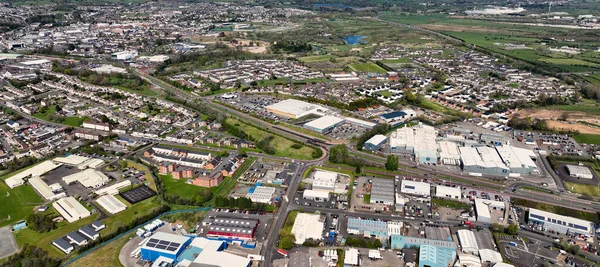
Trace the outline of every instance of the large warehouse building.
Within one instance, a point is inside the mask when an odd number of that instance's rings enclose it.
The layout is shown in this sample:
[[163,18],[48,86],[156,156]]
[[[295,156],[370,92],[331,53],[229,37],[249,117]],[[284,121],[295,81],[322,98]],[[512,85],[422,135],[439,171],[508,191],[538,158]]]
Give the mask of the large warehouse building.
[[523,175],[531,174],[537,172],[537,166],[532,159],[535,159],[536,157],[535,153],[531,150],[515,147],[506,145],[504,146],[496,146],[495,148],[505,165],[509,168],[511,173]]
[[375,204],[394,205],[395,199],[395,188],[394,179],[375,178],[371,178],[371,188],[370,203]]
[[304,190],[303,195],[303,199],[315,201],[320,202],[325,202],[329,200],[329,195],[330,193],[326,191],[306,190]]
[[328,116],[324,116],[320,118],[316,119],[305,124],[304,125],[303,127],[312,131],[318,132],[323,134],[328,133],[332,130],[337,126],[342,124],[346,121],[344,120],[346,119],[338,117],[329,115]]
[[95,201],[103,208],[103,209],[112,214],[115,214],[125,210],[128,207],[114,196],[112,195],[105,195],[100,197]]
[[143,244],[141,248],[141,259],[154,262],[161,257],[167,258],[172,260],[176,260],[185,247],[191,242],[191,238],[184,236],[177,235],[161,232],[157,232],[148,239],[148,241]]
[[419,182],[407,180],[402,180],[401,187],[401,192],[405,194],[423,196],[428,198],[431,194],[431,188],[429,183]]
[[81,219],[88,217],[91,215],[90,211],[88,210],[80,203],[74,198],[69,196],[70,197],[65,197],[58,200],[52,204],[55,210],[61,214],[64,219],[71,223]]
[[387,140],[387,137],[384,135],[379,134],[372,137],[368,140],[365,142],[364,147],[365,150],[376,151],[383,145],[384,145]]
[[86,169],[84,171],[69,175],[62,178],[66,184],[72,184],[78,181],[82,185],[87,188],[98,188],[108,183],[109,179],[105,174],[99,171],[92,169]]
[[217,216],[213,221],[206,233],[206,236],[231,240],[250,240],[254,239],[254,236],[260,221],[259,220],[234,218],[225,217]]
[[497,175],[507,175],[510,171],[502,161],[502,160],[494,148],[488,147],[458,147],[461,154],[461,166],[464,172],[475,173]]
[[335,172],[327,171],[317,169],[314,174],[312,189],[318,191],[334,192],[335,190],[335,184],[337,179],[337,175],[339,175]]
[[54,164],[52,161],[48,160],[16,174],[6,179],[5,178],[5,183],[11,188],[13,188],[24,184],[25,183],[24,179],[28,177],[39,177],[54,169],[58,168],[62,164]]
[[292,99],[288,99],[278,103],[265,107],[267,111],[271,112],[277,115],[293,119],[295,119],[311,114],[319,115],[322,116],[330,110],[321,106],[298,100]]
[[457,236],[460,246],[461,251],[465,253],[473,254],[474,255],[478,255],[479,251],[479,246],[478,246],[476,238],[474,234],[471,230],[463,229],[457,231]]
[[562,233],[578,233],[588,235],[593,235],[594,231],[594,225],[592,222],[571,217],[560,215],[539,210],[531,208],[529,211],[528,221],[543,224],[545,228]]
[[247,194],[247,198],[251,199],[252,202],[257,203],[263,203],[267,204],[271,203],[271,200],[277,188],[273,187],[258,186],[256,187],[251,188]]
[[437,164],[438,160],[438,157],[435,128],[434,127],[422,124],[417,125],[419,126],[411,127],[406,127],[398,129],[391,134],[389,138],[390,152],[396,154],[409,154],[414,156],[416,162],[420,163]]
[[566,168],[568,173],[571,177],[587,179],[593,179],[593,175],[589,168],[587,166],[573,165],[566,165],[565,168]]
[[316,214],[302,213],[298,213],[293,226],[291,232],[295,237],[295,244],[302,245],[307,239],[320,240],[323,236],[324,226],[324,222],[320,215]]
[[497,210],[504,210],[506,206],[506,203],[498,201],[493,200],[489,200],[477,198],[475,200],[475,209],[477,222],[490,223],[492,223],[492,218],[490,210],[492,209]]
[[434,196],[438,198],[462,199],[462,195],[461,188],[459,187],[452,187],[441,185],[436,185],[435,188],[435,192]]

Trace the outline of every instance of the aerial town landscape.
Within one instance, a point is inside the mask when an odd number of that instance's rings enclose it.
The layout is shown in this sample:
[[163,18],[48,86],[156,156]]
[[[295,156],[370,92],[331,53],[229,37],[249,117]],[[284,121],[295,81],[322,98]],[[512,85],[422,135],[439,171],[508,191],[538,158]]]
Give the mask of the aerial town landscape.
[[0,266],[249,267],[347,267],[356,266],[449,267],[600,266],[600,0],[414,1],[375,0],[287,1],[278,0],[220,1],[185,0],[163,1],[130,0],[0,0]]

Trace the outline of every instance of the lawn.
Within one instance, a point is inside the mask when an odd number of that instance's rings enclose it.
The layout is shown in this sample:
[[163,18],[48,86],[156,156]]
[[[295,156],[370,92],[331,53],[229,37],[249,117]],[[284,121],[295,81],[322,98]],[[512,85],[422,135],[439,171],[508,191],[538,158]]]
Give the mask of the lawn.
[[328,61],[333,57],[330,55],[317,55],[315,56],[311,56],[301,57],[297,59],[300,61],[306,63],[319,62],[324,61]]
[[432,203],[436,204],[439,207],[446,207],[457,210],[468,210],[471,208],[471,204],[459,201],[447,199],[432,199]]
[[12,224],[25,219],[29,215],[34,213],[35,206],[43,204],[45,202],[37,194],[31,186],[27,185],[23,185],[11,189],[4,183],[0,181],[0,227]]
[[[85,121],[90,119],[87,117],[83,117],[71,116],[69,117],[64,117],[64,121],[60,122],[60,123],[68,126],[79,127]],[[53,122],[49,117],[50,115],[54,115],[57,111],[56,110],[56,105],[50,105],[47,110],[43,113],[35,113],[33,116],[39,119],[51,122]]]
[[599,144],[600,146],[600,135],[590,134],[578,134],[572,137],[579,143],[592,144]]
[[561,65],[574,65],[591,66],[595,66],[599,64],[591,62],[580,60],[581,59],[565,58],[544,58],[539,60],[541,61],[552,64]]
[[195,196],[198,192],[202,190],[206,190],[206,188],[186,183],[186,179],[173,179],[171,175],[159,175],[159,177],[162,181],[166,192],[175,194],[181,197],[191,196]]
[[372,195],[368,194],[364,194],[363,196],[363,200],[365,202],[363,203],[370,204],[370,196]]
[[564,111],[581,112],[586,113],[592,115],[600,115],[600,106],[596,105],[586,104],[580,104],[576,105],[564,105],[554,106],[553,108]]
[[271,146],[275,148],[275,156],[282,157],[286,157],[295,159],[299,159],[308,160],[312,159],[313,148],[308,146],[304,146],[299,149],[295,149],[291,147],[295,142],[280,136],[272,134],[234,119],[228,117],[227,122],[230,124],[238,127],[255,140],[260,140],[264,138],[270,136],[274,136],[270,143]]
[[134,235],[126,235],[98,249],[75,261],[70,264],[70,266],[123,266],[119,260],[119,255],[120,251],[124,246]]
[[411,63],[411,61],[407,58],[398,58],[398,59],[380,60],[379,62],[383,63],[384,64],[390,64],[407,63]]
[[564,182],[565,186],[566,189],[572,192],[582,194],[586,194],[592,196],[600,197],[600,187],[596,185],[591,185],[574,183]]
[[127,167],[133,167],[138,170],[140,171],[144,171],[145,173],[144,177],[145,179],[145,183],[148,183],[148,187],[152,189],[153,191],[157,192],[157,189],[153,177],[152,179],[151,171],[145,165],[141,164],[139,164],[130,160],[127,160]]
[[358,72],[373,73],[378,73],[383,74],[387,73],[387,71],[381,67],[374,63],[359,63],[355,64],[352,64],[348,66],[353,70]]

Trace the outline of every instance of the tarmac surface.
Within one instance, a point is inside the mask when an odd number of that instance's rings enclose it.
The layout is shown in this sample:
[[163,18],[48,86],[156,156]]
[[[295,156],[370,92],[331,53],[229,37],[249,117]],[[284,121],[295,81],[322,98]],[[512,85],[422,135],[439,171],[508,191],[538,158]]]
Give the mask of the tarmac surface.
[[0,259],[7,257],[17,252],[19,248],[13,234],[11,229],[10,226],[8,226],[0,228],[0,240],[2,240],[2,242],[0,242]]

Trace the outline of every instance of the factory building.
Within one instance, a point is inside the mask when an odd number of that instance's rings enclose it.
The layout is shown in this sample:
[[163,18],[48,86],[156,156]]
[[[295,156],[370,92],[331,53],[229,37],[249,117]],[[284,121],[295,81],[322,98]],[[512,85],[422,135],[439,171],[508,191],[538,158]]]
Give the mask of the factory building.
[[593,175],[589,168],[587,166],[573,165],[566,165],[565,167],[568,173],[571,177],[587,179],[593,179]]
[[388,223],[383,221],[370,219],[366,219],[355,217],[349,217],[347,224],[347,231],[349,234],[362,235],[366,237],[388,238]]
[[495,149],[490,147],[458,147],[461,155],[461,168],[466,172],[473,174],[481,174],[500,175],[507,176],[510,172],[509,168],[505,165]]
[[5,178],[5,183],[11,188],[13,188],[24,184],[25,183],[24,179],[30,177],[39,177],[61,166],[60,164],[54,164],[52,161],[48,160],[36,165],[33,167],[20,172],[6,179]]
[[157,232],[150,237],[147,242],[144,243],[141,248],[141,259],[147,261],[151,261],[153,262],[162,257],[175,261],[186,246],[191,242],[191,238],[189,237],[177,235],[161,232]]
[[321,106],[298,100],[292,99],[288,99],[266,107],[265,108],[266,110],[274,114],[288,118],[295,119],[312,114],[323,116],[330,110]]
[[338,174],[335,172],[328,171],[322,170],[317,169],[316,171],[315,169],[312,187],[313,190],[317,191],[334,192],[335,190],[335,185],[337,178]]
[[263,203],[267,204],[271,203],[271,200],[276,190],[276,188],[272,187],[259,186],[255,187],[252,187],[247,194],[247,198],[249,198],[252,202],[257,203]]
[[213,221],[206,233],[206,236],[231,240],[250,240],[254,239],[255,233],[259,224],[259,220],[249,219],[232,218],[226,217],[217,216]]
[[435,185],[435,197],[440,198],[461,199],[462,197],[461,187],[452,187],[441,185]]
[[532,160],[536,158],[535,153],[531,150],[510,146],[504,145],[506,146],[496,146],[495,148],[505,165],[510,169],[510,173],[522,175],[526,175],[539,172],[537,170],[537,166],[534,161]]
[[64,219],[71,223],[81,219],[88,217],[91,215],[90,211],[88,210],[80,203],[74,198],[69,196],[70,197],[65,197],[58,200],[52,204],[55,210],[61,214]]
[[308,190],[304,190],[303,195],[303,199],[308,200],[320,202],[325,202],[329,200],[329,194],[331,193],[324,191]]
[[72,184],[78,181],[82,185],[87,188],[98,188],[104,185],[109,182],[109,178],[103,173],[99,171],[92,169],[86,169],[80,172],[63,177],[62,180],[67,184]]
[[529,210],[528,221],[543,224],[544,228],[548,230],[552,230],[561,233],[576,233],[588,235],[593,235],[594,231],[594,223],[588,221],[566,216],[560,215],[539,210],[531,208]]
[[328,116],[324,116],[320,118],[316,119],[305,124],[304,125],[303,127],[309,130],[324,134],[331,132],[335,127],[344,123],[346,119],[338,117],[329,115]]
[[460,246],[460,248],[463,253],[467,253],[475,255],[479,255],[479,247],[476,240],[474,233],[470,230],[464,229],[462,229],[457,231],[457,236]]
[[493,200],[489,200],[477,198],[475,200],[475,209],[477,222],[489,223],[491,224],[492,223],[492,219],[490,211],[490,209],[499,210],[504,210],[506,206],[506,203],[498,201]]
[[448,141],[439,141],[438,144],[438,148],[440,163],[447,165],[460,165],[460,160],[461,156],[456,142]]
[[396,111],[380,115],[379,118],[389,124],[393,126],[404,122],[413,119],[416,115],[416,113],[412,110],[406,109],[408,110]]
[[365,150],[374,151],[376,151],[384,145],[387,140],[387,137],[383,135],[379,134],[372,137],[368,140],[365,142],[364,147]]
[[435,129],[431,126],[420,123],[418,126],[412,127],[406,127],[398,129],[391,134],[389,138],[390,152],[396,154],[406,154],[413,155],[416,162],[423,164],[437,164],[438,160],[438,147],[436,141],[436,136]]
[[293,226],[291,232],[295,237],[295,244],[301,245],[308,239],[319,240],[323,237],[324,225],[324,221],[320,215],[316,214],[302,213],[298,213]]
[[395,188],[394,179],[375,178],[371,178],[371,190],[370,203],[375,204],[394,205],[395,199]]
[[102,208],[111,214],[115,214],[125,210],[128,207],[114,196],[112,195],[105,195],[100,197],[95,201],[102,207]]
[[432,239],[419,237],[408,236],[398,235],[391,235],[391,249],[400,249],[409,248],[413,246],[420,247],[424,245],[434,245],[438,247],[448,248],[455,249],[456,245],[453,241],[439,240]]
[[401,192],[405,194],[429,197],[431,193],[431,187],[429,183],[419,182],[407,180],[402,180],[401,187]]
[[419,267],[445,267],[453,265],[456,257],[456,252],[455,248],[450,248],[440,247],[432,245],[421,245],[419,251]]
[[504,137],[503,135],[492,133],[482,133],[480,136],[480,142],[486,144],[491,144],[495,146],[500,146],[509,145],[509,140]]

